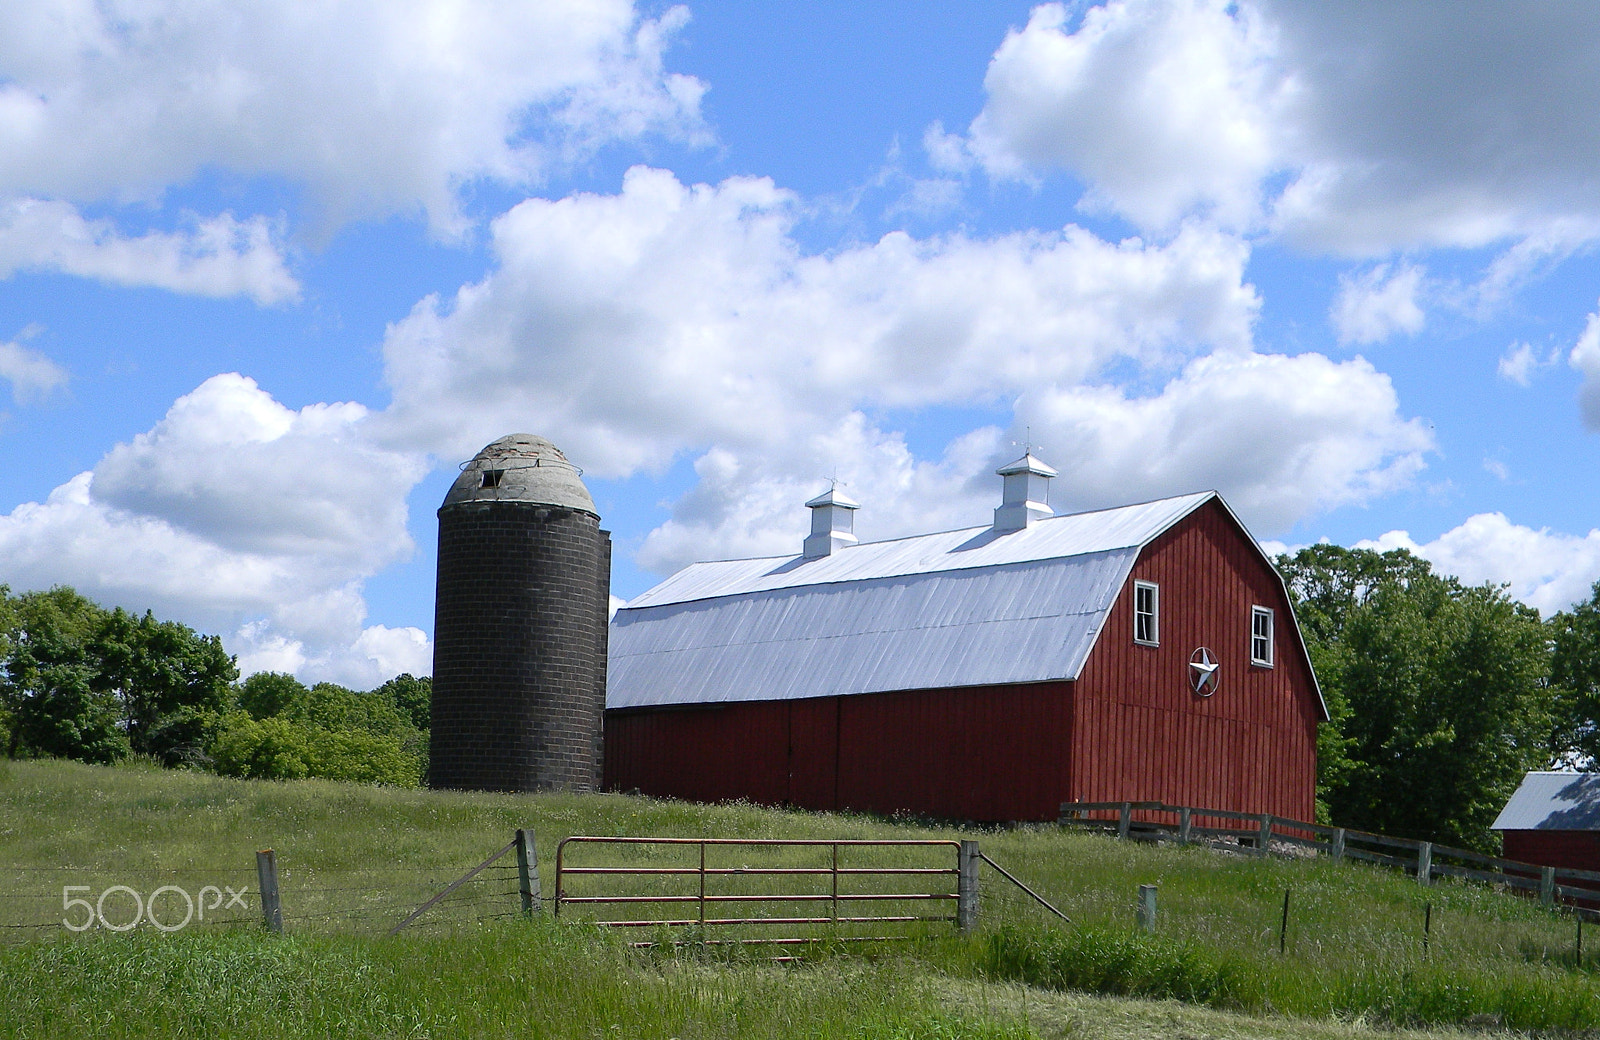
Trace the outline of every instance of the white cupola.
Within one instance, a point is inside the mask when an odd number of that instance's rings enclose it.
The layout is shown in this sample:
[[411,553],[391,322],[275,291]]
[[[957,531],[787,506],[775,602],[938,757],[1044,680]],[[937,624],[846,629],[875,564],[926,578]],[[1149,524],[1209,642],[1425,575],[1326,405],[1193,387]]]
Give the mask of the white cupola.
[[1058,472],[1029,453],[1019,459],[997,470],[997,474],[1003,477],[1003,504],[995,509],[993,528],[998,534],[1024,529],[1033,521],[1053,516],[1054,512],[1048,505],[1048,483]]
[[853,513],[861,507],[834,487],[807,502],[806,506],[811,510],[811,533],[803,542],[803,557],[809,559],[825,557],[837,550],[858,543],[853,531]]

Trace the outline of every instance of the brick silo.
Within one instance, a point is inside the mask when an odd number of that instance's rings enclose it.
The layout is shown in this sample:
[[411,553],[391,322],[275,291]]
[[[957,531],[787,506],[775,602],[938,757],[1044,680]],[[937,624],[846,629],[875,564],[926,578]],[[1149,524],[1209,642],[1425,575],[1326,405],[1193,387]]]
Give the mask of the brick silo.
[[576,467],[551,443],[534,435],[514,434],[495,440],[463,467],[440,508],[429,784],[437,788],[509,791],[599,789],[605,692],[611,543]]

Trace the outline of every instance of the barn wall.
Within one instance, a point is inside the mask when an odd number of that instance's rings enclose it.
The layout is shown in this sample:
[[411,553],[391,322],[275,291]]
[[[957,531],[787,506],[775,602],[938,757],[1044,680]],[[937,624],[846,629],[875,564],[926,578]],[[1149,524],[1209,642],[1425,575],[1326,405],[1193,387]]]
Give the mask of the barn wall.
[[1038,684],[916,691],[786,701],[750,702],[707,707],[608,711],[606,718],[606,786],[612,789],[704,801],[737,798],[816,809],[848,809],[888,814],[901,811],[940,817],[979,820],[1054,820],[1067,787],[1072,683]]
[[[1212,501],[1147,546],[1118,597],[1076,686],[1077,709],[1072,748],[1071,798],[1082,801],[1143,800],[1313,819],[1315,791],[1315,735],[1320,711],[1311,676],[1292,632],[1289,608],[1277,580],[1224,509]],[[1159,647],[1133,643],[1132,579],[1150,580],[1160,585]],[[1253,604],[1275,608],[1275,668],[1250,665],[1250,611]],[[1192,651],[1206,645],[1221,662],[1219,691],[1207,699],[1190,692],[1188,664]]]
[[1600,871],[1600,833],[1588,831],[1532,830],[1507,830],[1503,832],[1503,857],[1544,866]]

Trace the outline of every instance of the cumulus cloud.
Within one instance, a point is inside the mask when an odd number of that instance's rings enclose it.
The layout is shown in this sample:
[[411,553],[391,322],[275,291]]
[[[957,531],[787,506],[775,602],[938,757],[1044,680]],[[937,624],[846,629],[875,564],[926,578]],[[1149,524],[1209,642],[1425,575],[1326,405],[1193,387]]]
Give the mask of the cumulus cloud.
[[1091,186],[1090,202],[1123,213],[1144,227],[1161,228],[1200,208],[1233,225],[1250,224],[1257,212],[1257,182],[1280,163],[1272,121],[1281,79],[1269,62],[1274,46],[1269,31],[1250,10],[1219,3],[1165,3],[1135,0],[1087,9],[1076,31],[1067,31],[1067,9],[1059,3],[1035,7],[1025,28],[1009,33],[993,57],[984,81],[988,102],[970,129],[971,150],[994,175],[1011,176],[1058,165],[1081,173]]
[[1600,310],[1588,316],[1585,327],[1569,355],[1569,364],[1583,374],[1583,382],[1579,392],[1580,411],[1585,424],[1591,431],[1600,431]]
[[1158,365],[1217,345],[1246,346],[1259,299],[1241,275],[1249,250],[1236,239],[1199,228],[1186,229],[1163,247],[1133,239],[1111,244],[1077,227],[980,239],[957,235],[920,240],[896,231],[877,242],[824,255],[804,255],[789,234],[796,200],[764,179],[733,178],[716,186],[685,186],[665,171],[635,168],[618,195],[526,200],[492,225],[499,267],[481,282],[463,287],[448,303],[430,297],[390,330],[385,343],[386,376],[396,401],[382,419],[386,432],[417,448],[461,458],[532,413],[593,471],[609,477],[664,464],[684,448],[781,444],[837,423],[859,405],[910,407],[1003,399],[1027,384],[1079,380],[1120,358]]
[[1187,214],[1206,211],[1237,225],[1257,222],[1308,248],[1364,256],[1426,246],[1473,247],[1531,236],[1591,240],[1600,232],[1600,94],[1589,44],[1600,30],[1600,8],[1551,6],[1515,12],[1484,1],[1443,6],[1302,4],[1270,0],[1115,0],[1070,18],[1062,4],[1043,4],[996,49],[985,83],[989,98],[968,133],[971,150],[995,176],[1062,167],[1086,180],[1089,203],[1107,206],[1147,228],[1167,227]]
[[[913,455],[884,410],[980,406],[1012,408],[1071,474],[1066,501],[1094,505],[1215,486],[1237,499],[1256,522],[1277,529],[1306,513],[1376,496],[1411,479],[1431,443],[1418,424],[1401,419],[1392,386],[1365,362],[1255,355],[1250,333],[1260,300],[1242,276],[1249,250],[1239,239],[1196,224],[1183,225],[1165,244],[1105,241],[1078,227],[981,239],[956,234],[918,240],[902,233],[823,255],[806,255],[789,235],[796,201],[763,179],[686,187],[664,171],[636,168],[616,195],[526,201],[493,224],[497,270],[447,301],[429,298],[388,331],[384,360],[395,404],[374,422],[388,442],[459,459],[530,415],[592,474],[619,477],[692,453],[699,482],[643,544],[639,562],[660,571],[697,558],[785,553],[797,545],[807,519],[799,506],[833,468],[867,507],[858,519],[867,538],[988,522],[994,467],[1010,449],[999,429],[973,431],[930,457]],[[1161,388],[1152,394],[1102,385],[1113,374],[1119,383]]]
[[1340,275],[1340,289],[1330,313],[1330,318],[1341,343],[1371,344],[1384,341],[1397,332],[1412,336],[1422,330],[1426,316],[1417,301],[1425,273],[1421,267],[1405,264],[1392,271],[1388,264],[1380,264],[1358,275]]
[[0,377],[11,384],[12,397],[19,404],[37,400],[64,386],[70,377],[66,371],[42,353],[23,344],[42,330],[36,325],[30,325],[10,342],[0,342]]
[[86,220],[74,205],[64,202],[25,198],[0,201],[0,279],[19,271],[53,271],[126,286],[147,286],[212,297],[247,296],[264,305],[297,299],[300,289],[275,238],[273,224],[259,215],[241,222],[229,214],[192,222],[192,227],[180,232],[151,232],[136,236],[123,235],[110,220]]
[[1049,445],[1059,471],[1056,507],[1094,508],[1189,491],[1217,489],[1259,534],[1279,533],[1303,517],[1342,505],[1362,503],[1411,483],[1433,446],[1432,436],[1421,421],[1402,419],[1392,381],[1361,358],[1339,363],[1314,353],[1296,356],[1224,352],[1196,359],[1157,394],[1140,398],[1113,387],[1077,386],[1024,395],[1017,411],[1031,422],[1035,441]]
[[1587,598],[1594,582],[1600,578],[1600,529],[1578,536],[1514,524],[1502,513],[1477,514],[1428,543],[1417,543],[1407,531],[1392,531],[1356,546],[1384,551],[1402,547],[1430,561],[1438,571],[1455,575],[1471,585],[1486,582],[1506,585],[1510,594],[1548,615]]
[[366,577],[413,551],[406,525],[405,495],[425,471],[421,458],[372,446],[364,440],[365,408],[351,404],[315,405],[296,411],[286,408],[246,377],[222,374],[181,398],[152,430],[112,449],[93,471],[79,474],[53,491],[43,503],[24,503],[0,519],[0,570],[15,589],[71,584],[97,601],[159,612],[211,631],[233,632],[224,640],[246,655],[272,649],[300,653],[313,677],[357,674],[365,661],[416,660],[420,631],[363,629],[366,610],[360,587]]
[[209,169],[280,178],[308,187],[334,221],[373,214],[425,212],[439,230],[456,227],[458,188],[481,179],[520,185],[536,182],[554,162],[587,155],[603,143],[655,133],[686,139],[706,135],[698,110],[703,84],[663,70],[662,50],[688,14],[679,6],[654,19],[642,18],[628,0],[473,0],[467,3],[358,1],[309,5],[273,1],[220,5],[195,0],[89,3],[58,0],[12,6],[0,44],[0,197],[98,201],[149,200]]

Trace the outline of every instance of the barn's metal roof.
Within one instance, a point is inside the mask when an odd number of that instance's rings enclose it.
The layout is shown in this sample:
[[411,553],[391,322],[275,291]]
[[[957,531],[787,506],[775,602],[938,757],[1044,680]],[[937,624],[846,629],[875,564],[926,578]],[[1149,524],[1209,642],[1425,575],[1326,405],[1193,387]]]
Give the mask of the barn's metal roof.
[[800,698],[914,689],[1076,679],[1142,546],[1216,495],[1208,492],[1113,509],[1048,518],[1004,535],[985,527],[845,547],[822,559],[789,557],[693,564],[618,610],[611,626],[607,705],[611,708]]
[[1527,774],[1491,827],[1496,830],[1600,830],[1600,773],[1551,772],[1535,771]]
[[1047,518],[1015,531],[1000,534],[987,526],[850,546],[815,560],[796,556],[699,563],[690,565],[625,605],[627,611],[676,603],[807,586],[965,570],[1080,556],[1141,546],[1216,495],[1212,491],[1123,507]]

